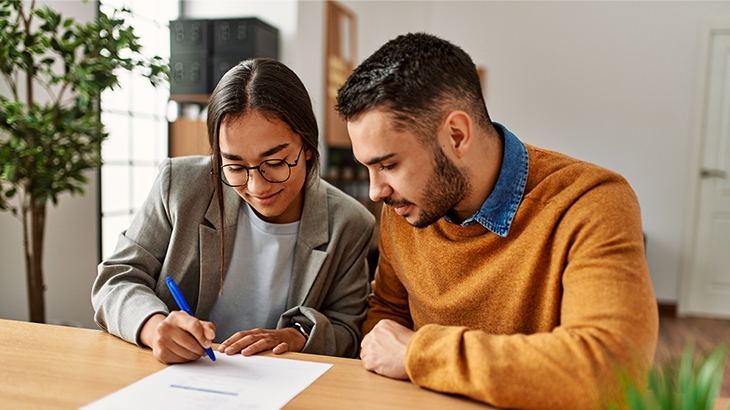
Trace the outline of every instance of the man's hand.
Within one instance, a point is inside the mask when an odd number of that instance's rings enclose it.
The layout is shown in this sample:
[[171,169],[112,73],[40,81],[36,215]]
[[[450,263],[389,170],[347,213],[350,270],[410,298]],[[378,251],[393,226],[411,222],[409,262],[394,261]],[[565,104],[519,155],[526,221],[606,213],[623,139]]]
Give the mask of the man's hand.
[[192,361],[206,355],[204,348],[211,348],[212,341],[215,337],[215,325],[210,322],[202,321],[182,311],[173,311],[167,316],[160,314],[156,314],[149,318],[142,328],[140,336],[141,343],[151,348],[156,359],[164,363],[178,363]]
[[390,378],[407,380],[409,378],[405,366],[405,354],[408,343],[415,332],[389,319],[384,319],[377,323],[370,332],[364,338],[361,344],[360,358],[362,359],[363,367],[366,369]]
[[280,354],[288,351],[299,352],[304,347],[306,340],[302,334],[293,328],[285,328],[273,330],[256,328],[251,330],[237,332],[218,346],[219,352],[231,355],[241,352],[245,356],[249,356],[271,348],[274,354]]

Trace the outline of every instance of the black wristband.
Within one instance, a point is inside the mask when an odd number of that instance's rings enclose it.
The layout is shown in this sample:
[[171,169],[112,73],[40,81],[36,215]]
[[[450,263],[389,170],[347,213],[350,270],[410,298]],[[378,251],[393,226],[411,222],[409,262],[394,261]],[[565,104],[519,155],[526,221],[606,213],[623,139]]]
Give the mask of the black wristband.
[[303,325],[298,322],[293,322],[288,326],[293,328],[303,335],[306,341],[308,341],[309,337],[309,333],[305,328]]

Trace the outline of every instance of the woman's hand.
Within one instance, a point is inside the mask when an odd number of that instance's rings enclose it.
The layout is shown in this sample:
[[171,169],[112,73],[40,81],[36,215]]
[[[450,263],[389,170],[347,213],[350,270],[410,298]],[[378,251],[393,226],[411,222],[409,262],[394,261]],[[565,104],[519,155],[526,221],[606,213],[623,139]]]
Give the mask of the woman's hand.
[[215,325],[210,322],[202,321],[182,311],[173,311],[167,316],[160,314],[156,314],[149,318],[142,328],[140,335],[140,341],[145,345],[152,348],[154,357],[164,363],[178,363],[192,361],[206,355],[204,348],[211,348],[212,341],[215,337]]
[[285,328],[273,330],[256,328],[251,330],[237,332],[229,338],[219,345],[218,352],[233,355],[240,352],[245,356],[253,355],[262,351],[270,349],[276,354],[280,354],[288,351],[295,352],[301,351],[306,342],[305,337],[298,331],[293,328]]

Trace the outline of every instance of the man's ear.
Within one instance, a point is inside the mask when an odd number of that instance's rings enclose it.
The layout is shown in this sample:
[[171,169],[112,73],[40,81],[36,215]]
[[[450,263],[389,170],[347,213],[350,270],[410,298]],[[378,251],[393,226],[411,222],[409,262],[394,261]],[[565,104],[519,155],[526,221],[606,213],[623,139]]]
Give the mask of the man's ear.
[[471,118],[466,112],[459,110],[455,110],[448,114],[442,125],[440,130],[445,137],[449,148],[458,158],[462,158],[469,150],[473,143],[473,123]]

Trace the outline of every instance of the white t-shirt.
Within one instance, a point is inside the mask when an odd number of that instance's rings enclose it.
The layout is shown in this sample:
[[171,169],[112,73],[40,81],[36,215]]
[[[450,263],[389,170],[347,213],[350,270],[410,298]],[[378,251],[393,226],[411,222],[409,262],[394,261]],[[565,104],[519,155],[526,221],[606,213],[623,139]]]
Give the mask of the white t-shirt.
[[214,305],[210,315],[210,321],[216,325],[216,343],[222,342],[238,331],[256,328],[275,329],[281,314],[286,310],[286,304],[289,291],[296,242],[300,223],[274,224],[261,220],[244,200],[239,211],[237,229],[231,262],[226,274],[222,293]]

